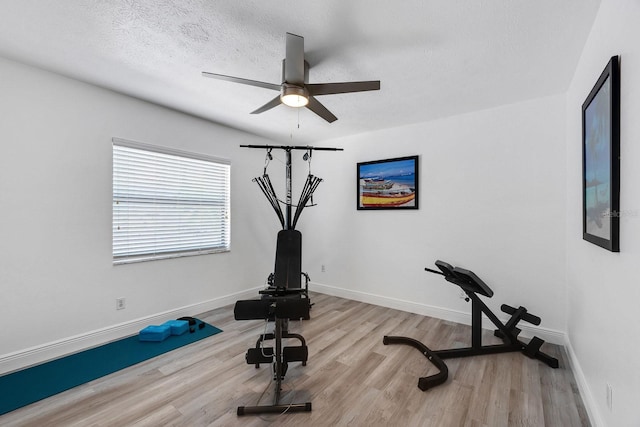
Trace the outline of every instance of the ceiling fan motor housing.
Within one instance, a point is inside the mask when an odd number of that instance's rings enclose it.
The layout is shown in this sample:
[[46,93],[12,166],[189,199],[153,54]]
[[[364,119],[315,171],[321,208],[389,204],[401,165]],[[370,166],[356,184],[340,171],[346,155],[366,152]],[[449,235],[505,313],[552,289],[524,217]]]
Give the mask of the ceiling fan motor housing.
[[[293,64],[287,64],[287,60],[286,58],[282,60],[282,83],[280,100],[286,105],[293,107],[301,107],[306,106],[309,102],[309,93],[305,86],[308,80],[309,65],[307,61],[303,61],[303,71],[302,75],[298,72],[293,73],[289,71],[287,76],[287,65],[291,66]],[[304,79],[301,82],[300,78],[301,77]]]
[[293,72],[289,71],[290,76],[287,76],[287,70],[286,72],[287,64],[287,60],[286,58],[282,60],[282,80],[281,78],[282,83],[287,83],[302,86],[309,82],[309,68],[310,68],[309,64],[305,59],[303,62],[303,72],[302,76],[303,80],[296,76],[297,72],[291,73]]

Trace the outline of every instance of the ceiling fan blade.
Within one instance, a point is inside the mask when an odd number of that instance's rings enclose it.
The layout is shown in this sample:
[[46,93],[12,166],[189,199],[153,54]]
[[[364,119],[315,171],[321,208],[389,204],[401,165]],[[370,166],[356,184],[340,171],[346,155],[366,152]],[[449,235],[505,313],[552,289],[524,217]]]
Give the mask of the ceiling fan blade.
[[305,85],[311,96],[324,95],[355,92],[379,90],[380,88],[380,81],[361,81],[359,82],[324,83],[314,84],[309,84]]
[[251,114],[259,114],[266,111],[271,109],[281,104],[281,100],[279,95],[261,107],[251,112]]
[[258,81],[246,79],[230,76],[219,74],[212,73],[208,72],[202,72],[202,76],[222,80],[253,86],[280,91],[281,89],[281,85]]
[[315,97],[309,96],[309,102],[306,107],[324,119],[328,122],[331,123],[337,120],[337,117],[330,112],[327,108],[314,98]]
[[296,85],[303,85],[304,83],[305,72],[304,61],[304,38],[294,34],[286,33],[286,54],[284,62],[284,73],[283,77],[285,82]]

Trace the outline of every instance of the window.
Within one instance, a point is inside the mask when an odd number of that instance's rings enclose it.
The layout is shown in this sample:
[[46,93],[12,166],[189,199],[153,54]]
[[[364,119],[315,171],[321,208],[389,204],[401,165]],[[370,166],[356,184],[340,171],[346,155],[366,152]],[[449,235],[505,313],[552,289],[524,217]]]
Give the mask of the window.
[[206,156],[182,152],[119,139],[113,137],[113,263],[117,264],[226,251],[230,250],[230,162]]

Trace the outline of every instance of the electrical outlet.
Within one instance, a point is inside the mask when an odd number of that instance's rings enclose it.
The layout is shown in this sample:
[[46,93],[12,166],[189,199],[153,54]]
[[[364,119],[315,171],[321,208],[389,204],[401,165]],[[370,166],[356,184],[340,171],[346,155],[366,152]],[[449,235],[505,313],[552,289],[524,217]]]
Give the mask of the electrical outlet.
[[323,263],[321,266],[321,272],[324,272],[322,273],[326,272],[326,267]]
[[608,382],[606,385],[606,399],[607,407],[611,413],[612,411],[612,387]]
[[125,309],[125,298],[117,298],[116,301],[116,310],[120,310]]

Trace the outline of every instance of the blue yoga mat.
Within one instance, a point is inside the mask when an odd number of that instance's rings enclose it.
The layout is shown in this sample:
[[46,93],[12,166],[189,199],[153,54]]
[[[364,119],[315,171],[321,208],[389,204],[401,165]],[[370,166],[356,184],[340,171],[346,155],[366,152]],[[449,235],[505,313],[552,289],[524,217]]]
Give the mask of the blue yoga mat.
[[87,350],[57,359],[0,377],[0,415],[109,374],[221,332],[218,328],[203,322],[204,328],[198,329],[197,324],[194,332],[176,336],[171,336],[161,342],[144,342],[139,340],[137,335],[129,337]]

